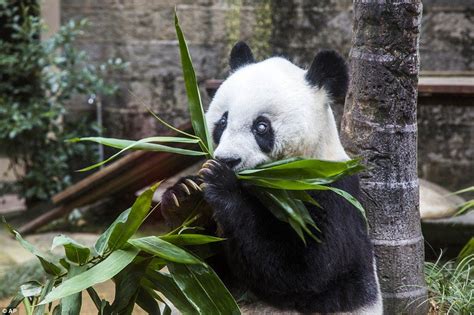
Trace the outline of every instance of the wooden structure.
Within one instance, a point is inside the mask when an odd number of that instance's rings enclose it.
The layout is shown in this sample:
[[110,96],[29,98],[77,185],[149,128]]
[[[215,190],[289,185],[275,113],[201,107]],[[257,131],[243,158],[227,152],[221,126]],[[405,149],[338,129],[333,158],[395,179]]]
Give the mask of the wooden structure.
[[456,76],[443,77],[437,76],[420,76],[418,84],[418,93],[423,95],[428,94],[447,94],[470,95],[474,95],[474,77]]

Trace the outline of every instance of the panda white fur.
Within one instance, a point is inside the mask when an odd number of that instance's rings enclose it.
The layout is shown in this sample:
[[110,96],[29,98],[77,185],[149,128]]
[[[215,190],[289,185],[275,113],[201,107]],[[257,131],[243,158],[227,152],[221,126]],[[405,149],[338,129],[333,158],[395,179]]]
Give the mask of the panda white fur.
[[[301,69],[284,58],[275,57],[256,63],[249,47],[240,41],[233,48],[230,59],[231,74],[218,89],[207,111],[206,118],[215,143],[215,159],[205,163],[198,176],[184,177],[165,192],[162,199],[163,216],[170,222],[172,213],[179,213],[178,205],[184,204],[191,190],[197,190],[193,183],[204,184],[204,197],[214,213],[213,217],[226,240],[224,246],[229,269],[234,278],[264,302],[281,309],[323,313],[382,314],[382,305],[380,291],[375,269],[373,250],[363,219],[355,208],[339,196],[329,191],[308,192],[321,204],[322,209],[307,205],[309,211],[322,232],[313,231],[323,240],[320,244],[309,239],[306,247],[288,224],[278,220],[244,187],[236,180],[235,171],[255,167],[263,163],[296,156],[330,160],[347,160],[348,156],[341,145],[330,105],[333,98],[344,96],[347,90],[348,76],[345,60],[333,51],[323,51],[317,54],[308,70]],[[358,199],[359,193],[359,181],[357,176],[349,176],[332,185],[348,192]]]

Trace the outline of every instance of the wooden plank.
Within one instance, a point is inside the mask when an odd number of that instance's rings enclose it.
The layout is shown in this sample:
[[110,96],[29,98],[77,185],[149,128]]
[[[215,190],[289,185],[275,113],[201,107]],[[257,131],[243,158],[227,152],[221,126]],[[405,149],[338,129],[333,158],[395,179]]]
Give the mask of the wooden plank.
[[419,93],[440,94],[455,94],[470,95],[474,95],[474,77],[420,77],[418,87]]
[[[439,75],[435,75],[435,73],[430,73],[430,76],[420,76],[418,87],[419,93],[426,94],[451,94],[474,95],[474,74],[470,73],[468,75],[464,75],[461,73],[439,73]],[[207,80],[205,83],[205,88],[211,96],[213,95],[223,81],[221,80]]]
[[[120,177],[128,177],[133,181],[139,181],[142,179],[130,177],[137,174],[128,174],[131,169],[139,165],[154,163],[155,165],[174,157],[178,160],[187,159],[183,156],[167,153],[161,153],[141,151],[135,151],[115,161],[78,182],[52,197],[53,204],[58,205],[64,203],[81,195],[85,194],[94,189],[94,187],[105,185],[107,183]],[[180,127],[180,130],[191,131],[191,127],[190,122]],[[158,173],[153,175],[157,176],[161,175],[160,172],[167,173],[167,171],[163,168],[157,170],[154,171]],[[169,133],[166,135],[177,135],[173,133]]]

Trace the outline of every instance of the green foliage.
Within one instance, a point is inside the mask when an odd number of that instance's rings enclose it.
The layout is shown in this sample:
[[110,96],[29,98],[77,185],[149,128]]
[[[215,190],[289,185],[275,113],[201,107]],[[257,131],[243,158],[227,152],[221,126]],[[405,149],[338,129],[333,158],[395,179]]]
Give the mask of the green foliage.
[[425,262],[425,277],[429,290],[429,297],[431,306],[433,313],[440,314],[472,314],[474,307],[474,254],[471,254],[464,257],[457,262],[453,261],[441,262],[441,257],[435,262]]
[[6,223],[3,217],[2,220],[5,225],[11,233],[21,245],[21,246],[34,255],[38,258],[45,272],[51,275],[56,276],[62,274],[63,269],[58,263],[53,261],[43,253],[31,244],[24,239],[22,237],[19,233]]
[[472,237],[466,244],[463,248],[458,255],[457,259],[457,263],[459,264],[469,256],[474,256],[474,237]]
[[207,155],[207,153],[199,151],[176,148],[159,144],[156,143],[168,142],[185,143],[199,143],[199,140],[191,138],[169,137],[151,137],[142,139],[137,141],[110,138],[96,137],[86,137],[82,138],[69,139],[69,142],[76,142],[87,141],[99,143],[115,148],[121,149],[120,151],[108,158],[100,162],[80,170],[78,171],[87,171],[98,167],[105,164],[118,157],[119,155],[128,150],[141,150],[161,152],[167,152],[186,155],[197,156],[202,156]]
[[[458,208],[455,214],[456,216],[464,214],[474,209],[474,199],[471,199],[458,206]],[[452,194],[457,194],[470,193],[474,192],[474,186],[472,186],[455,192]]]
[[75,40],[82,34],[87,22],[83,20],[79,22],[70,21],[49,39],[43,41],[39,39],[42,30],[45,26],[37,15],[39,11],[37,5],[31,4],[20,5],[10,1],[0,2],[0,10],[1,32],[7,34],[0,39],[0,145],[3,149],[1,153],[8,156],[19,178],[19,193],[30,202],[46,199],[71,183],[71,175],[73,171],[73,159],[79,159],[89,161],[95,160],[95,150],[84,145],[74,146],[63,141],[84,133],[93,134],[97,132],[97,127],[86,117],[66,121],[66,104],[72,97],[79,96],[85,97],[91,94],[110,95],[116,91],[116,86],[107,82],[103,79],[110,70],[123,67],[123,63],[119,58],[97,66],[89,63],[86,54],[74,47]]
[[[100,314],[132,314],[135,304],[155,314],[170,312],[169,302],[184,314],[241,314],[234,299],[215,273],[197,253],[196,246],[223,240],[215,237],[193,234],[178,234],[175,230],[163,236],[153,236],[131,239],[134,233],[155,208],[151,206],[152,198],[158,184],[148,189],[139,196],[133,206],[122,213],[119,217],[98,239],[94,247],[89,248],[63,235],[56,237],[53,242],[53,247],[64,246],[65,257],[60,260],[60,264],[48,258],[47,254],[41,252],[22,238],[19,233],[7,225],[10,231],[26,249],[39,258],[44,271],[50,275],[44,284],[34,281],[29,281],[23,284],[9,306],[14,308],[22,301],[30,314],[43,314],[45,307],[54,301],[61,301],[53,313],[80,314],[82,302],[80,293],[85,290],[89,293]],[[110,279],[115,283],[115,301],[102,300],[92,286]],[[193,253],[186,247],[192,245]],[[161,292],[165,300],[156,293]],[[164,271],[167,265],[169,273]]]
[[207,128],[206,120],[201,100],[199,89],[187,44],[180,26],[177,15],[175,13],[175,26],[179,44],[182,68],[188,99],[188,106],[191,117],[192,125],[196,136],[201,140],[202,146],[202,150],[212,156],[213,154],[212,141],[209,130]]

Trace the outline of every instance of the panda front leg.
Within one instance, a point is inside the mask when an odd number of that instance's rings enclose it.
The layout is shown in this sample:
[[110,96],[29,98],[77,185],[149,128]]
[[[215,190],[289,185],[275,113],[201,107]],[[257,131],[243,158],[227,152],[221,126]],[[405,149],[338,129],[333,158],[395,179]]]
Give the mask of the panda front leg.
[[[298,248],[303,248],[302,243],[287,224],[276,219],[271,212],[255,199],[238,180],[235,172],[222,162],[214,160],[208,160],[203,166],[199,173],[204,183],[203,187],[205,200],[213,210],[214,219],[223,233],[223,237],[227,238],[226,247],[228,259],[240,270],[251,270],[253,274],[250,278],[266,281],[269,280],[278,287],[280,283],[272,276],[278,274],[289,274],[285,259],[281,255],[286,255],[290,249],[294,251]],[[271,238],[274,233],[278,234],[276,238]],[[286,242],[278,241],[285,238]],[[270,252],[274,255],[265,255]]]
[[233,233],[238,226],[245,214],[238,211],[239,206],[243,203],[243,197],[239,183],[235,172],[222,162],[215,160],[208,160],[203,165],[198,174],[203,180],[204,195],[206,202],[210,205],[213,210],[215,219],[220,227],[227,233]]
[[[226,238],[225,247],[229,267],[237,279],[261,299],[271,304],[283,308],[308,310],[304,305],[307,301],[306,296],[322,291],[325,284],[315,280],[314,276],[319,274],[311,266],[304,263],[304,257],[311,249],[307,248],[287,223],[280,221],[242,186],[238,181],[236,174],[222,162],[211,160],[205,163],[199,173],[204,183],[203,187],[205,199],[213,210],[215,220]],[[294,268],[300,265],[306,268]]]
[[161,198],[161,212],[166,223],[170,228],[175,228],[181,225],[187,218],[189,216],[196,205],[203,197],[202,189],[201,189],[200,184],[202,184],[202,179],[198,176],[186,176],[181,178],[172,186],[166,189]]

